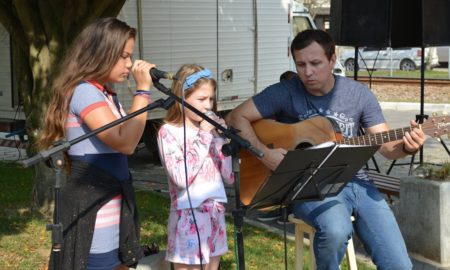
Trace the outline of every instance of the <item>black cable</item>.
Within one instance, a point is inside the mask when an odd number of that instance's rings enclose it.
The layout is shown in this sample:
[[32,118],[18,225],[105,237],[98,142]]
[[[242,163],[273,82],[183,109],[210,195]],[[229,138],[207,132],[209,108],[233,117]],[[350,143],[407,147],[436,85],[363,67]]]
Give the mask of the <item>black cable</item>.
[[[18,157],[16,161],[22,159],[22,154],[20,148],[21,142],[22,144],[22,140],[20,137],[20,133],[26,133],[26,131],[25,126],[24,128],[20,130],[17,132],[13,131],[13,138],[15,145],[16,149],[18,152]],[[19,104],[16,109],[15,112],[13,119],[13,123],[15,123],[17,120],[18,122],[18,116],[21,105]],[[19,143],[16,139],[16,135],[19,136]]]
[[283,233],[284,239],[284,256],[285,270],[289,269],[288,268],[288,264],[287,247],[287,217],[287,208],[288,206],[283,207],[283,209],[280,205],[280,209],[282,213],[283,223],[283,229],[284,235]]
[[184,93],[182,96],[182,108],[183,130],[183,143],[184,147],[183,152],[184,163],[185,175],[185,182],[187,195],[191,213],[192,213],[194,223],[198,240],[199,247],[200,263],[200,269],[203,270],[202,257],[203,257],[201,249],[201,241],[198,227],[194,211],[192,204],[189,190],[189,186],[187,172],[187,164],[186,145],[187,147],[186,140],[186,129],[185,112],[185,108],[184,104],[185,100],[184,97]]

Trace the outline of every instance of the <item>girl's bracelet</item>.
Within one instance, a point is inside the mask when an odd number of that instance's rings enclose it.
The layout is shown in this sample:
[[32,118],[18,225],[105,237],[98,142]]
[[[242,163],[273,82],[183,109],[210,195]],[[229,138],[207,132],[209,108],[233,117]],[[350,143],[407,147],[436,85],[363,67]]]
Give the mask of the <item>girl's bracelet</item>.
[[134,94],[135,95],[144,94],[150,96],[151,94],[150,90],[136,90]]
[[151,102],[151,100],[152,100],[150,91],[142,90],[137,90],[134,94],[134,96],[140,96],[145,98],[149,101]]

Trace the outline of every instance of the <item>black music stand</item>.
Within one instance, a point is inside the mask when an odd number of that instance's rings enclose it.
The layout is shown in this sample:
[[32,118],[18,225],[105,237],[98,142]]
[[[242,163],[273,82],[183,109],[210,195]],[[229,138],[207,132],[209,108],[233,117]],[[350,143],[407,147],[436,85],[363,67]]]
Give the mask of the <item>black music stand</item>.
[[262,208],[275,205],[279,205],[286,206],[294,201],[318,200],[322,200],[327,196],[336,196],[373,155],[378,150],[380,146],[354,146],[333,144],[333,145],[319,148],[315,147],[302,150],[289,151],[274,173],[269,177],[256,194],[249,206],[251,208]]

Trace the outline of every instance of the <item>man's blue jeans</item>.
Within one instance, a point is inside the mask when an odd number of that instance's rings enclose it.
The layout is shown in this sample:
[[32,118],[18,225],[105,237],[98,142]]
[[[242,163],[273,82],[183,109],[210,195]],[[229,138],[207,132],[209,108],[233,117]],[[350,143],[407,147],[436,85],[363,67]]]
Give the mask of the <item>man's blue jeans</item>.
[[[395,270],[412,269],[412,265],[408,255],[404,241],[394,216],[391,210],[382,196],[372,182],[360,180],[355,180],[349,182],[337,196],[325,198],[321,201],[296,202],[293,207],[293,212],[296,218],[300,218],[316,229],[314,241],[314,250],[318,270],[338,270],[346,250],[346,245],[354,229],[363,243],[367,252],[371,257],[378,269],[390,269]],[[356,217],[353,225],[351,221],[352,213]]]

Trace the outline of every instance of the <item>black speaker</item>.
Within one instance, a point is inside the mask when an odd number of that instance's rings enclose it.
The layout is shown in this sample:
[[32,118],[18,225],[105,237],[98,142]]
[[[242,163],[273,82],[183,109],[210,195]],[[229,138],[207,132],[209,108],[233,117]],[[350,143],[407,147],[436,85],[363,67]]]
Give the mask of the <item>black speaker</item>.
[[450,45],[450,0],[392,0],[391,31],[391,43],[392,47],[420,47],[441,46]]
[[390,20],[391,0],[331,0],[330,19],[330,33],[337,45],[356,46],[387,47],[390,43]]

